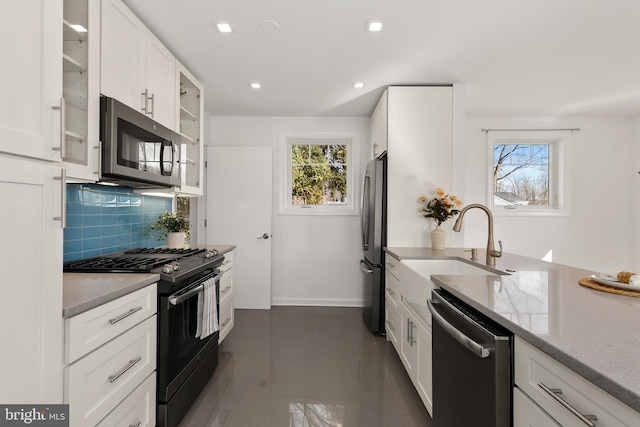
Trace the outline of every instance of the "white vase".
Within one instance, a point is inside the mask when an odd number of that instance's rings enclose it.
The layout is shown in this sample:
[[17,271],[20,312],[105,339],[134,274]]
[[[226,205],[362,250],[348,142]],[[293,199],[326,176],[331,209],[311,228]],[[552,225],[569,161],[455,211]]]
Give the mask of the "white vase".
[[169,233],[168,234],[168,242],[167,244],[168,248],[173,249],[181,249],[185,247],[185,243],[186,233],[184,232],[171,232]]
[[431,248],[434,250],[445,250],[446,239],[447,235],[445,230],[438,225],[430,232],[431,242]]

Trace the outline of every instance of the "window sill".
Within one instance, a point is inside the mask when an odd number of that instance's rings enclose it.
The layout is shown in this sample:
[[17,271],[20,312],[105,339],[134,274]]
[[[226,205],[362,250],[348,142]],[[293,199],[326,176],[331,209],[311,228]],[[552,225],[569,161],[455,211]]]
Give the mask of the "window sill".
[[348,207],[342,208],[301,207],[303,206],[298,207],[282,207],[278,210],[280,215],[288,215],[311,216],[356,216],[360,214],[357,209]]
[[568,209],[504,209],[493,207],[491,209],[493,215],[497,217],[566,217],[571,215]]

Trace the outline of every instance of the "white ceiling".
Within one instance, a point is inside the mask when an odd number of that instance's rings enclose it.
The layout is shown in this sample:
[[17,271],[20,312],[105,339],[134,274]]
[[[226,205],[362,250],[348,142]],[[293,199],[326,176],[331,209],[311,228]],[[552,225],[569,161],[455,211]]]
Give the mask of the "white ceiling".
[[[640,0],[179,0],[123,0],[205,85],[206,112],[213,115],[302,116],[369,116],[385,86],[395,85],[465,83],[468,115],[640,115]],[[381,19],[386,24],[381,34],[364,33],[366,20]],[[216,32],[213,22],[228,21],[235,32],[225,36]],[[262,20],[274,20],[280,25],[277,33],[262,32],[259,25]],[[253,91],[248,84],[253,81],[261,82],[263,89]],[[365,89],[352,89],[354,81],[366,81]]]

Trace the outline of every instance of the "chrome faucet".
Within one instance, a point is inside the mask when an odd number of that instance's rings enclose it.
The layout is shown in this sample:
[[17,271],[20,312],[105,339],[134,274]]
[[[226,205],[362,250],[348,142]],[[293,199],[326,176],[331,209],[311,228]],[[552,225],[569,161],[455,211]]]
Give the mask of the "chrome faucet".
[[495,258],[498,258],[502,256],[502,242],[498,241],[500,247],[499,251],[495,250],[493,239],[493,216],[490,210],[486,206],[479,204],[471,204],[466,206],[460,211],[459,216],[453,227],[453,231],[460,232],[464,215],[469,210],[475,208],[483,210],[488,215],[488,238],[486,254],[486,265],[491,266],[495,266]]

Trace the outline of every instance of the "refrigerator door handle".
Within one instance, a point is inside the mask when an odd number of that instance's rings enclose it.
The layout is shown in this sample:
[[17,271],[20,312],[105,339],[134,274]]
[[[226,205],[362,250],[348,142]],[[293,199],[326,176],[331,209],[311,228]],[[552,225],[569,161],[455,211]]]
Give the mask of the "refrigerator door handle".
[[360,268],[363,273],[368,274],[373,274],[374,271],[366,266],[365,262],[361,260],[360,263]]
[[361,214],[361,233],[363,248],[363,250],[368,250],[369,244],[368,239],[369,235],[368,231],[369,225],[368,221],[369,219],[369,209],[370,211],[369,199],[370,177],[367,175],[365,175],[363,183],[362,199]]

